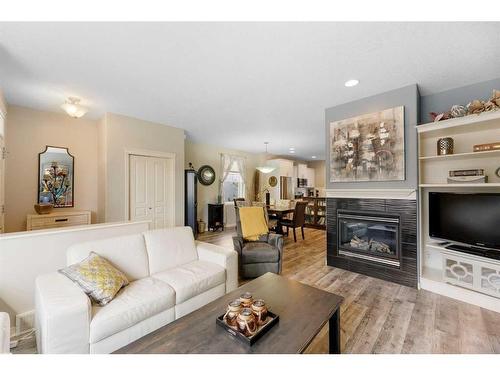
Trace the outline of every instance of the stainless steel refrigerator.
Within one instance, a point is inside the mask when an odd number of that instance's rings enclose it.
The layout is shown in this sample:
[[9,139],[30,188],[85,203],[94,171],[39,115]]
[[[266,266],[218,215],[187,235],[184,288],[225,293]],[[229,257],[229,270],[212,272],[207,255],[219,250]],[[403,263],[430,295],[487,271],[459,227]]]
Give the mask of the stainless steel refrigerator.
[[280,199],[292,199],[294,198],[293,193],[293,188],[292,177],[290,177],[280,176]]

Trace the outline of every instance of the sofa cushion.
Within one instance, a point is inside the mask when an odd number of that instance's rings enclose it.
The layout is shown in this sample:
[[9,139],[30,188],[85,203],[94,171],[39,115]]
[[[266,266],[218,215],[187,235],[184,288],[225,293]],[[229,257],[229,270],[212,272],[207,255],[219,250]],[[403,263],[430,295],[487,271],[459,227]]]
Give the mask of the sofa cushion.
[[94,252],[105,258],[124,273],[129,281],[145,278],[149,276],[148,258],[144,242],[144,238],[142,234],[135,234],[133,235],[121,236],[75,244],[69,247],[67,253],[67,266],[80,262],[89,256],[90,252]]
[[221,284],[225,283],[225,268],[214,263],[197,260],[190,263],[152,275],[152,277],[165,282],[172,286],[175,291],[176,299],[176,305],[204,292]]
[[278,262],[279,258],[279,250],[271,245],[265,242],[248,242],[244,244],[242,251],[242,264],[263,263]]
[[93,306],[92,317],[90,325],[90,343],[92,344],[135,325],[144,320],[170,308],[174,307],[175,303],[175,292],[169,285],[155,278],[148,277],[143,279],[132,282],[126,287],[121,290],[110,303],[103,307]]
[[144,236],[149,260],[150,275],[163,271],[191,262],[198,259],[195,243],[191,227],[176,227],[172,228],[161,229],[144,232]]

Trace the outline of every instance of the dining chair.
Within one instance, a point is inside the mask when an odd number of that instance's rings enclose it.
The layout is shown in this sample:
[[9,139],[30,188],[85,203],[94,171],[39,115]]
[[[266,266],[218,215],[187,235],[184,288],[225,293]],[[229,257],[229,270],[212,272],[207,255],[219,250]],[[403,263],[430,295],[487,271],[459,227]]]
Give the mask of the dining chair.
[[289,229],[293,228],[294,242],[297,242],[296,237],[296,228],[301,227],[302,239],[305,239],[304,231],[305,221],[305,212],[308,202],[304,201],[298,201],[295,205],[292,219],[284,219],[280,220],[279,225],[287,227],[286,234],[288,237]]
[[273,216],[269,216],[265,202],[256,201],[252,201],[252,206],[263,207],[266,219],[266,220],[269,230],[276,231],[276,228],[278,224],[278,222],[277,218]]

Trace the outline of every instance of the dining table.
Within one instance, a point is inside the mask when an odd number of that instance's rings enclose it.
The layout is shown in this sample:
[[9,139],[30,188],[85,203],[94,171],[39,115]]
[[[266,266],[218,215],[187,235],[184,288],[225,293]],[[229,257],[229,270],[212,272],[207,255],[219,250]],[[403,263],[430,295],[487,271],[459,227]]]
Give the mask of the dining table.
[[[282,218],[286,215],[294,212],[294,207],[290,206],[283,206],[269,205],[271,206],[267,206],[267,211],[270,216],[272,215],[277,218],[278,222],[279,223]],[[281,234],[283,234],[282,227],[282,226],[278,224],[276,228],[276,233]]]

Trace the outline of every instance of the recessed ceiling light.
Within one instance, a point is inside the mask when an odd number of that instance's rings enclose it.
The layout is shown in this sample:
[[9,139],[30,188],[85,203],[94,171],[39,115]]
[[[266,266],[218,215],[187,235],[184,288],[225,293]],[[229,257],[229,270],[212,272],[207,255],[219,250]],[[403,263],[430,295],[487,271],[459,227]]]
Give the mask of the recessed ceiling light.
[[295,150],[289,150],[289,154],[290,153],[294,154],[295,152]]
[[346,87],[351,87],[355,86],[359,84],[359,80],[355,79],[352,79],[345,82],[345,84]]
[[316,159],[318,157],[314,156],[311,156],[312,159]]
[[291,151],[295,151],[295,148],[293,147],[289,147],[290,152]]

